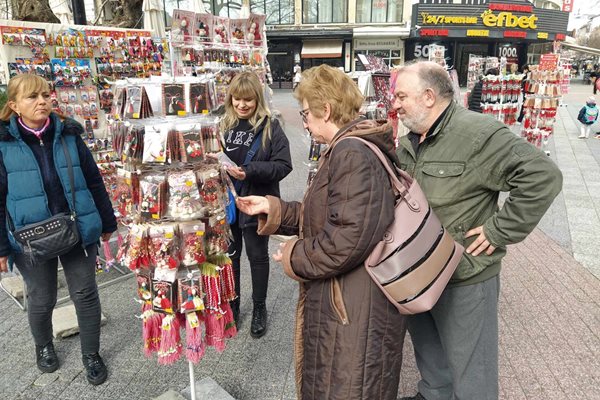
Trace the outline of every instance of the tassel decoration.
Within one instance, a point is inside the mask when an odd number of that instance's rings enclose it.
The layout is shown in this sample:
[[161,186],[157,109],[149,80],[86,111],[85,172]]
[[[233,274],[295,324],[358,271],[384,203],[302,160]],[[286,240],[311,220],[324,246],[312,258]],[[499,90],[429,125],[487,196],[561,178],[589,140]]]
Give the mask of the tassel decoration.
[[158,362],[162,365],[168,365],[172,364],[180,358],[182,351],[180,340],[180,332],[179,334],[180,324],[179,319],[174,315],[170,314],[165,316],[162,322],[161,329],[160,347],[158,353]]
[[218,352],[222,352],[226,346],[224,339],[224,319],[222,314],[218,312],[212,312],[208,311],[205,315],[206,341],[206,344],[215,348]]
[[195,364],[201,360],[205,352],[205,346],[202,337],[201,323],[196,312],[186,313],[186,356],[187,360]]
[[223,316],[224,324],[224,338],[234,338],[237,334],[237,327],[235,321],[233,317],[233,313],[229,302],[225,302],[223,306],[223,310],[224,312]]

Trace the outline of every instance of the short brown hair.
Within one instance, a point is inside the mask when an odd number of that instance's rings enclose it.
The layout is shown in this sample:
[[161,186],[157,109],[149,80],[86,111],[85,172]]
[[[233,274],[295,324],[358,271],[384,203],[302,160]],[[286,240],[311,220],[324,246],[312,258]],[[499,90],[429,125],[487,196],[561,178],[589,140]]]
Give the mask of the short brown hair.
[[319,118],[323,117],[324,113],[325,104],[329,104],[331,108],[331,121],[335,124],[340,127],[348,123],[357,118],[360,109],[363,103],[364,98],[356,83],[342,71],[324,64],[317,67],[311,68],[302,73],[302,78],[293,96],[300,102],[306,101],[312,113]]
[[26,97],[33,93],[39,93],[50,90],[49,86],[45,79],[37,75],[31,74],[20,74],[22,75],[17,75],[10,79],[7,90],[7,101],[0,113],[0,120],[5,121],[9,121],[11,117],[15,113],[10,107],[8,103],[11,101],[16,102],[18,96],[22,97]]

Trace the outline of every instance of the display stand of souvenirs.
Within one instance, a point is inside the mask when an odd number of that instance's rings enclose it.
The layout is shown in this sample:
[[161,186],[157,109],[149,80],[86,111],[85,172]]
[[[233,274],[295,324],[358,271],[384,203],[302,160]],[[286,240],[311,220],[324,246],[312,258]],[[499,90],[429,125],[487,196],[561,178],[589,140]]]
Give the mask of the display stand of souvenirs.
[[225,349],[225,339],[236,335],[236,329],[229,302],[236,298],[232,264],[226,253],[230,239],[225,210],[230,200],[227,189],[233,187],[227,175],[216,160],[207,158],[206,154],[219,152],[218,125],[214,117],[199,115],[175,119],[157,118],[135,121],[112,121],[109,127],[116,153],[123,165],[116,171],[115,188],[111,194],[120,222],[128,227],[128,234],[118,250],[117,262],[135,272],[142,315],[144,353],[149,357],[156,353],[159,364],[172,364],[184,354],[189,362],[196,363],[203,357],[207,345],[221,351]]
[[542,55],[541,61],[539,65],[530,65],[530,70],[527,82],[525,87],[526,97],[523,105],[524,109],[524,115],[523,126],[521,134],[527,141],[539,148],[544,149],[549,139],[553,132],[553,127],[555,123],[557,110],[562,95],[563,69],[557,69],[558,61],[558,55],[554,54]]
[[463,105],[468,108],[468,99],[473,88],[475,84],[489,69],[494,68],[499,68],[501,64],[499,59],[496,57],[483,57],[471,54],[470,53],[467,75],[467,90],[464,97],[463,101]]
[[368,119],[372,119],[382,122],[387,121],[392,110],[393,97],[391,93],[390,84],[392,82],[390,69],[383,59],[370,55],[358,54],[359,59],[367,71],[354,72],[349,74],[357,83],[365,99],[365,103],[363,104],[362,111]]
[[491,75],[483,77],[482,94],[482,112],[493,116],[500,121],[507,125],[511,125],[515,124],[519,109],[519,102],[521,98],[521,85],[522,75],[511,74],[509,75],[503,75],[495,76]]
[[119,249],[115,260],[135,272],[142,315],[144,353],[149,357],[156,354],[160,364],[172,364],[185,354],[193,377],[193,364],[201,360],[208,346],[223,352],[228,338],[235,336],[237,332],[229,302],[237,298],[231,261],[226,254],[231,238],[228,220],[235,196],[235,188],[218,158],[208,157],[209,153],[222,154],[218,119],[211,114],[224,105],[228,85],[236,74],[245,70],[255,71],[261,80],[265,80],[266,41],[264,37],[264,16],[252,15],[248,19],[236,20],[179,10],[174,10],[170,51],[172,76],[149,79],[132,79],[116,81],[110,113],[109,131],[115,152],[122,166],[116,170],[111,194],[119,222],[127,227],[128,232]]
[[110,83],[117,79],[136,77],[142,78],[154,75],[161,75],[162,63],[169,49],[167,41],[153,39],[148,31],[98,27],[75,29],[56,24],[36,24],[46,28],[37,28],[35,23],[28,23],[33,27],[23,27],[11,26],[12,21],[0,21],[0,32],[2,36],[2,58],[6,62],[9,78],[21,73],[32,73],[44,77],[50,85],[53,110],[78,121],[85,127],[88,142],[93,143],[95,137],[105,138],[104,121],[104,114],[110,110],[114,95]]
[[493,116],[500,121],[507,125],[512,125],[516,123],[516,119],[518,115],[522,90],[521,85],[521,81],[525,76],[517,74],[488,75],[483,77],[484,72],[492,68],[497,68],[500,70],[505,70],[506,62],[506,58],[499,59],[496,57],[479,57],[471,54],[469,58],[467,81],[467,86],[468,90],[464,100],[466,107],[467,100],[473,87],[478,80],[482,78],[482,95],[481,104],[482,112]]

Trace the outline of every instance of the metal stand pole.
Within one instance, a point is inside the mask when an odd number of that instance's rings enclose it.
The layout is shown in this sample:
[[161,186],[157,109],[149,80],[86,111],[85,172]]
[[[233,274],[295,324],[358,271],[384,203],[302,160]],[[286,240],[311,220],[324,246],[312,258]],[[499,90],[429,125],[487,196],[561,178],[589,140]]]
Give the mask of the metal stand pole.
[[192,362],[188,361],[189,372],[190,380],[191,400],[196,400],[195,380],[194,373],[194,366]]

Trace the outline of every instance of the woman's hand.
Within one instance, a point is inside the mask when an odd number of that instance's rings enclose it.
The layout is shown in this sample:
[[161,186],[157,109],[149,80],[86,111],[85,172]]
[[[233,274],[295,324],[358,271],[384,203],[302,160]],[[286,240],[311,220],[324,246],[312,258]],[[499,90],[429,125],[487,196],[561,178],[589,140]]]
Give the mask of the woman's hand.
[[269,214],[269,203],[266,197],[258,196],[248,196],[244,197],[240,197],[236,200],[236,204],[239,210],[248,215]]
[[101,238],[102,242],[105,242],[109,240],[112,235],[112,232],[101,233]]
[[276,251],[278,252],[272,255],[274,261],[279,262],[281,263],[283,259],[283,255],[282,251],[286,245],[287,242],[282,242],[284,243],[280,243],[279,249]]
[[1,257],[0,258],[0,272],[8,272],[8,256],[3,256]]
[[234,178],[240,181],[241,181],[245,180],[246,176],[246,174],[244,170],[240,167],[235,167],[229,166],[231,167],[227,167],[226,171]]

